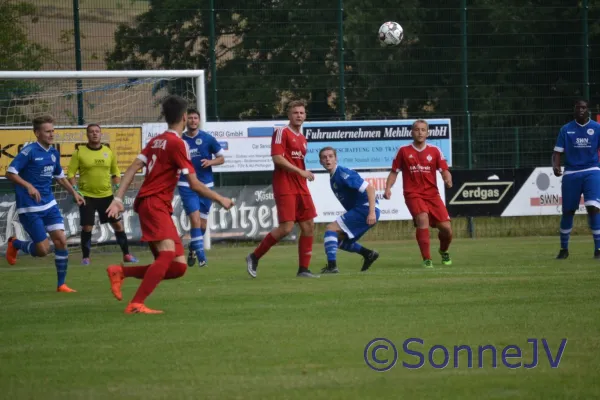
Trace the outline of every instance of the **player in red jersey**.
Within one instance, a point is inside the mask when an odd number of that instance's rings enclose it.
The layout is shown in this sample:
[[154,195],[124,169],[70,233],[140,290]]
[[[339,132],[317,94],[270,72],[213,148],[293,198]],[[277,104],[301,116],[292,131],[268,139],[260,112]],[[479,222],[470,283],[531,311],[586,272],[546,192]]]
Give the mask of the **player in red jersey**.
[[429,227],[436,227],[439,231],[440,246],[439,250],[443,265],[451,265],[452,263],[448,250],[452,239],[452,229],[449,215],[445,205],[441,198],[437,185],[436,171],[440,171],[444,182],[448,188],[452,187],[452,177],[441,149],[426,142],[429,131],[428,123],[423,120],[416,120],[412,126],[413,143],[399,148],[386,183],[384,198],[391,199],[391,189],[396,181],[398,173],[402,171],[403,188],[406,205],[413,218],[416,229],[416,237],[423,259],[423,265],[428,268],[433,268],[430,252],[430,242]]
[[186,124],[188,102],[177,96],[169,96],[162,102],[162,111],[168,126],[168,130],[152,139],[141,152],[125,173],[113,201],[107,210],[108,217],[116,217],[124,210],[123,197],[137,172],[146,165],[147,173],[134,202],[134,209],[139,215],[142,236],[141,240],[149,244],[155,259],[151,265],[126,267],[119,265],[112,265],[107,268],[112,293],[118,300],[122,300],[121,286],[125,277],[134,277],[143,280],[124,313],[138,313],[155,314],[163,312],[150,309],[144,305],[146,299],[163,279],[174,279],[183,276],[187,268],[182,243],[172,219],[172,201],[180,173],[187,175],[191,189],[204,197],[220,203],[224,208],[229,209],[233,204],[231,200],[220,195],[208,188],[197,179],[193,166],[189,158],[189,151],[181,136]]
[[307,141],[301,131],[301,127],[306,118],[305,103],[301,101],[292,101],[288,106],[288,114],[289,122],[288,126],[276,128],[272,137],[271,154],[275,166],[273,176],[273,189],[278,215],[279,225],[268,234],[254,251],[246,257],[248,274],[255,279],[257,272],[258,260],[274,245],[291,232],[297,222],[301,231],[298,244],[299,266],[297,276],[313,278],[319,275],[313,275],[309,268],[312,252],[314,228],[314,219],[317,215],[315,207],[306,180],[313,181],[315,176],[310,172],[306,170],[304,160],[307,150]]

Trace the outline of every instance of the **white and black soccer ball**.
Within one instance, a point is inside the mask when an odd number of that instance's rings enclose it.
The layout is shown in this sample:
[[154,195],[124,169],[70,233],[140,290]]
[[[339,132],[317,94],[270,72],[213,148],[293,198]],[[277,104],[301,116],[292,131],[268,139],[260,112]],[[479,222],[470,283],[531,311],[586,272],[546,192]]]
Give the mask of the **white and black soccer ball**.
[[401,43],[403,36],[403,29],[401,25],[396,22],[389,21],[382,24],[379,29],[378,36],[380,43],[385,46],[395,46]]

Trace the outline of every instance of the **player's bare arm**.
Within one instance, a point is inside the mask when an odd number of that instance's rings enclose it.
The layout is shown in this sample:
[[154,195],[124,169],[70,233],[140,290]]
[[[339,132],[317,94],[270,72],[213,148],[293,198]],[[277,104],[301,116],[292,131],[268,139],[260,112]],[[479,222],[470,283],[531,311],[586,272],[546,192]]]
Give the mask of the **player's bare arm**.
[[373,225],[377,222],[375,210],[376,198],[376,194],[375,189],[372,185],[368,185],[366,188],[367,197],[368,197],[369,208],[369,212],[367,217],[367,221],[366,221],[368,225]]
[[452,176],[449,170],[442,170],[441,175],[444,182],[447,188],[451,188],[453,184],[452,180]]
[[27,189],[29,196],[33,198],[37,202],[41,202],[41,196],[38,190],[32,185],[26,181],[17,174],[12,173],[8,171],[5,176],[10,181],[23,187]]
[[223,196],[212,190],[198,180],[195,173],[187,174],[187,178],[190,185],[190,188],[201,196],[210,199],[219,203],[226,209],[230,209],[234,204],[232,200]]
[[391,199],[391,189],[397,180],[398,172],[391,170],[386,180],[386,182],[384,196],[385,199]]
[[115,194],[113,200],[110,205],[106,210],[107,214],[110,218],[114,218],[118,217],[121,212],[124,211],[123,198],[124,195],[131,184],[138,170],[142,169],[146,164],[141,160],[136,158],[131,165],[130,165],[121,179],[120,187]]
[[213,159],[202,159],[201,162],[202,167],[205,168],[212,166],[215,166],[224,164],[225,160],[223,155],[219,155]]
[[74,198],[77,204],[80,205],[85,205],[85,201],[83,197],[75,190],[67,178],[63,177],[64,178],[57,178],[57,183],[70,193]]
[[552,157],[552,164],[554,175],[558,177],[562,176],[561,165],[560,167],[561,155],[562,153],[554,151]]
[[273,162],[276,166],[288,171],[296,173],[301,176],[310,181],[314,181],[314,176],[312,172],[298,168],[291,163],[287,160],[281,155],[273,155],[272,158]]

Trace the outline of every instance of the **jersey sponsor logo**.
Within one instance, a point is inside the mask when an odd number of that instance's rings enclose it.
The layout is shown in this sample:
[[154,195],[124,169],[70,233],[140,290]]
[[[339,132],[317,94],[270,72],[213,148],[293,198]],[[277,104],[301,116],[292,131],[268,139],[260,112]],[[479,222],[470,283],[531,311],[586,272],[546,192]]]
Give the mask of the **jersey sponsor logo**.
[[455,205],[482,204],[499,204],[512,186],[514,182],[496,182],[468,182],[463,184],[448,204]]
[[411,172],[431,172],[431,166],[427,165],[423,166],[419,164],[415,165],[411,165],[409,168]]
[[581,138],[576,138],[574,147],[579,148],[585,148],[590,147],[590,142],[588,138],[583,138],[579,137]]
[[304,156],[301,151],[291,151],[291,157],[294,159],[303,159],[304,157]]
[[105,164],[105,160],[101,159],[95,159],[94,161],[96,165],[103,165]]
[[158,139],[154,140],[152,147],[154,149],[159,149],[166,150],[167,140],[165,139]]
[[45,165],[41,174],[41,176],[47,177],[50,176],[51,178],[54,168],[54,166],[50,165],[46,166]]

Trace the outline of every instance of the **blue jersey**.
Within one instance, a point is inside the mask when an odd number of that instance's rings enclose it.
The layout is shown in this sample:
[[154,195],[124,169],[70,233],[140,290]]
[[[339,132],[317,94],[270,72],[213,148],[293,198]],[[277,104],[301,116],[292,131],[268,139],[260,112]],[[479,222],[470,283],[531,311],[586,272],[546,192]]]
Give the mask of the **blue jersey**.
[[[188,144],[191,161],[196,171],[197,178],[208,187],[214,186],[214,182],[212,170],[210,166],[206,168],[202,167],[202,160],[206,159],[210,160],[213,159],[213,155],[219,156],[223,155],[221,146],[213,136],[203,131],[199,131],[196,135],[192,137],[188,136],[185,131],[181,138]],[[178,186],[189,186],[186,176],[182,175],[178,184]]]
[[563,126],[560,130],[554,150],[565,154],[565,172],[574,172],[598,167],[599,161],[599,157],[598,152],[600,148],[600,124],[590,119],[585,125],[581,125],[574,120]]
[[27,189],[19,185],[15,185],[17,213],[21,214],[24,213],[44,211],[52,207],[56,202],[52,190],[52,182],[53,178],[64,178],[64,174],[60,164],[60,153],[52,146],[48,149],[43,148],[37,141],[24,147],[11,163],[7,171],[18,175],[37,189],[41,197],[41,202],[37,203],[28,193]]
[[[330,185],[336,197],[347,211],[360,206],[368,206],[368,197],[366,191],[366,189],[369,184],[355,171],[338,165],[330,178]],[[376,205],[379,203],[376,199]]]

